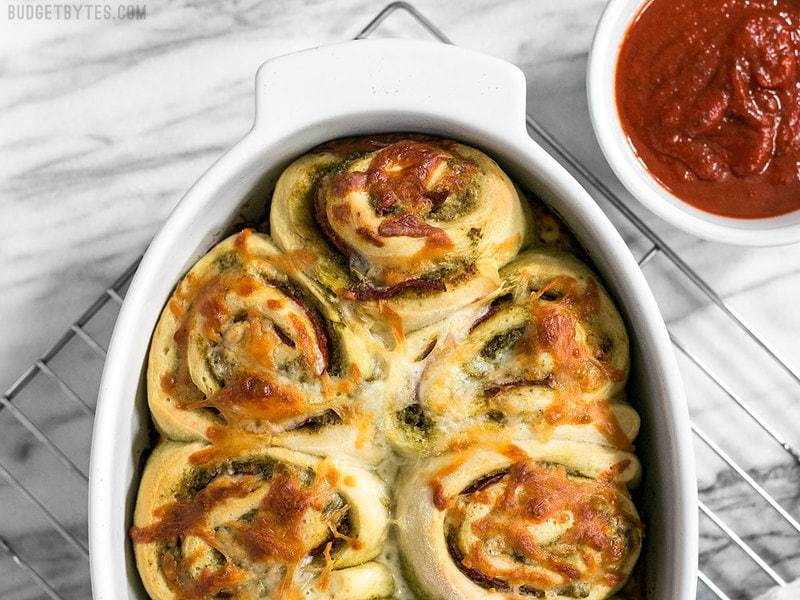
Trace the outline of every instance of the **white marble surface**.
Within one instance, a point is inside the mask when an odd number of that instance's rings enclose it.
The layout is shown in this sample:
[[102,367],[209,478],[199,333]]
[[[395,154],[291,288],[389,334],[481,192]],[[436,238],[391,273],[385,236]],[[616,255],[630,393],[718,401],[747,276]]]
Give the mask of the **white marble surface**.
[[[145,0],[147,18],[135,21],[82,21],[11,22],[0,13],[0,311],[3,335],[0,339],[0,387],[7,388],[140,253],[185,190],[224,149],[246,132],[253,118],[253,76],[258,65],[271,55],[352,37],[384,4],[365,1],[245,1],[222,4],[214,0],[160,2]],[[419,1],[414,4],[458,43],[517,63],[528,76],[529,112],[628,202],[599,152],[589,124],[584,87],[586,56],[602,0]],[[660,255],[644,267],[674,335],[744,401],[764,415],[793,446],[800,449],[800,384],[780,369]],[[670,243],[793,368],[800,373],[800,310],[800,247],[744,249],[703,242],[668,227],[630,202],[635,211]],[[800,517],[800,466],[681,354],[694,420],[793,514]],[[788,581],[800,576],[800,536],[702,443],[697,443],[701,497]],[[65,598],[89,597],[85,558],[49,527],[39,511],[0,478],[0,535]],[[7,409],[0,412],[0,464],[5,464],[82,543],[86,541],[85,486],[81,476],[68,472],[55,477],[57,460],[22,428]],[[68,402],[53,382],[40,377],[14,402],[85,472],[92,413]],[[733,598],[753,598],[769,588],[771,580],[707,519],[702,519],[702,568]],[[77,343],[54,369],[92,406],[101,359]],[[38,598],[43,593],[0,547],[0,598]],[[590,187],[639,257],[650,244]],[[407,15],[395,13],[376,35],[425,36]],[[88,326],[103,344],[114,316],[113,305]],[[700,598],[714,597],[701,585]]]

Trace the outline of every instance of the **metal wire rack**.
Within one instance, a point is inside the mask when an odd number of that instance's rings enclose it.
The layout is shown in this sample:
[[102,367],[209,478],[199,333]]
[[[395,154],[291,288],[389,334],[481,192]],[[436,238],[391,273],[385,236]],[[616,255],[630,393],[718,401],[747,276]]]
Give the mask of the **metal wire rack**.
[[[128,284],[138,264],[138,259],[105,291],[44,355],[28,368],[0,398],[0,581],[0,596],[21,598],[85,598],[90,596],[85,508],[90,431],[100,374],[112,328]],[[750,598],[770,585],[786,585],[789,574],[800,575],[800,565],[791,561],[800,557],[800,523],[792,514],[800,505],[800,489],[783,490],[778,500],[761,473],[742,465],[695,419],[692,426],[697,442],[726,466],[731,486],[744,485],[752,499],[727,505],[702,488],[699,507],[703,522],[699,597],[727,600]],[[752,328],[736,310],[654,230],[626,204],[621,194],[617,193],[531,115],[526,120],[531,134],[604,200],[618,226],[632,228],[646,244],[638,262],[642,269],[660,259],[678,274],[667,281],[672,293],[693,294],[724,316],[726,328],[736,330],[795,385],[800,385],[800,374]],[[800,455],[775,424],[762,417],[747,396],[720,376],[706,359],[671,327],[670,334],[685,369],[691,369],[744,414],[752,425],[783,452],[791,470],[800,466]],[[392,14],[402,13],[414,20],[427,34],[444,43],[452,43],[445,33],[409,3],[395,2],[385,7],[357,34],[356,39],[372,36]],[[756,534],[736,532],[749,521],[766,522],[767,506],[781,521],[782,539],[792,545],[790,552],[774,550]],[[724,560],[733,550],[750,559],[753,571],[725,569]],[[734,514],[741,509],[745,515],[737,519],[723,518],[722,512]],[[35,543],[19,532],[36,530]],[[691,389],[688,394],[691,406],[694,395],[709,392]],[[711,509],[712,500],[722,508]]]

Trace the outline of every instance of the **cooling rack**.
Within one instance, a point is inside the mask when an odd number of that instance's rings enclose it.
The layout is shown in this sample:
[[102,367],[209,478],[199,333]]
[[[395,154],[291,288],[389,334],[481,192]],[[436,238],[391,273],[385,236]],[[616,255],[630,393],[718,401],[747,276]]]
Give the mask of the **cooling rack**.
[[[138,264],[138,259],[107,289],[43,356],[34,362],[0,398],[0,596],[22,599],[43,598],[66,599],[90,597],[86,504],[90,434],[101,371],[113,325],[130,280]],[[714,485],[700,487],[701,541],[698,599],[748,600],[773,585],[783,585],[800,574],[800,523],[794,516],[800,506],[799,453],[781,431],[783,425],[762,416],[750,390],[730,381],[714,363],[716,338],[671,323],[670,334],[680,359],[692,414],[699,469],[708,466],[719,474]],[[527,122],[531,134],[588,187],[629,242],[664,311],[664,298],[689,298],[714,318],[728,340],[756,350],[769,365],[761,375],[788,378],[796,392],[800,375],[677,250],[628,206],[623,195],[529,113]],[[396,13],[414,20],[424,34],[444,43],[452,43],[443,30],[407,2],[396,2],[384,7],[355,38],[371,37]],[[778,479],[741,461],[743,445],[751,452],[780,453]],[[704,418],[711,397],[711,410],[737,411],[728,426],[735,427],[736,435],[723,435]]]

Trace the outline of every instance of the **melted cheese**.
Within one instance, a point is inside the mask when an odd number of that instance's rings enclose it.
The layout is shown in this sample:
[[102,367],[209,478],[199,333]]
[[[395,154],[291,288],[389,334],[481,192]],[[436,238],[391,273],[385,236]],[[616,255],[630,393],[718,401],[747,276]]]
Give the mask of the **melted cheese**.
[[[162,374],[159,385],[186,411],[213,411],[215,422],[205,433],[208,446],[192,455],[189,462],[198,469],[211,469],[255,446],[268,447],[284,433],[302,429],[307,420],[331,414],[346,424],[352,437],[324,451],[311,477],[300,469],[278,465],[269,477],[231,472],[220,473],[197,494],[158,507],[153,523],[130,532],[136,544],[159,542],[169,549],[158,559],[165,578],[180,600],[193,599],[255,585],[261,592],[274,589],[281,598],[312,598],[336,585],[337,559],[343,547],[358,552],[363,542],[350,529],[348,506],[341,495],[360,484],[352,475],[344,475],[333,458],[375,443],[382,459],[374,469],[391,490],[401,468],[415,469],[413,460],[393,452],[389,429],[392,410],[417,402],[435,424],[424,435],[443,443],[422,448],[421,453],[452,453],[452,457],[427,480],[432,510],[443,514],[454,531],[450,556],[472,581],[512,593],[578,581],[603,581],[612,587],[624,577],[614,570],[621,559],[611,521],[620,489],[612,472],[589,482],[573,478],[563,466],[537,465],[514,442],[521,422],[526,436],[546,443],[561,425],[591,425],[616,448],[631,449],[631,441],[618,422],[605,390],[628,375],[614,365],[592,323],[608,306],[596,280],[556,274],[532,290],[526,282],[537,277],[535,265],[508,276],[499,269],[528,241],[529,231],[520,224],[492,237],[487,232],[496,216],[464,231],[450,227],[465,215],[424,221],[451,194],[469,194],[470,179],[485,176],[483,163],[456,160],[449,152],[412,141],[353,160],[348,169],[320,181],[330,198],[326,227],[351,230],[367,258],[345,253],[351,268],[365,266],[365,280],[395,286],[423,302],[476,278],[492,283],[486,295],[456,309],[422,335],[409,334],[393,296],[361,299],[354,295],[327,313],[315,305],[321,296],[343,290],[306,289],[291,277],[307,273],[319,283],[317,268],[329,258],[301,247],[260,257],[251,249],[255,234],[247,229],[233,238],[233,266],[220,267],[203,277],[191,271],[177,287],[166,309],[178,323],[174,336],[177,360],[173,369]],[[392,351],[386,371],[365,372],[364,362],[351,362],[334,329],[350,322],[388,332],[384,345]],[[448,492],[442,482],[469,461],[479,448],[490,449],[513,463],[506,470],[486,474],[461,491]],[[402,570],[396,531],[392,526],[376,560],[389,568],[395,581],[394,599],[415,598]],[[365,321],[358,303],[374,301],[379,326]],[[500,169],[494,190],[508,188],[513,207],[519,199]],[[560,223],[545,214],[541,235],[553,237]],[[567,558],[554,556],[547,547],[555,541],[575,551]],[[379,220],[367,218],[381,200],[389,204]],[[219,526],[217,516],[229,513],[237,517]],[[179,539],[183,540],[182,557],[172,550]],[[221,566],[214,562],[218,553],[229,558]],[[402,238],[403,253],[390,249]],[[339,371],[331,363],[346,355]],[[415,278],[426,285],[404,286]],[[602,500],[605,513],[591,503]],[[400,217],[387,211],[397,204]]]

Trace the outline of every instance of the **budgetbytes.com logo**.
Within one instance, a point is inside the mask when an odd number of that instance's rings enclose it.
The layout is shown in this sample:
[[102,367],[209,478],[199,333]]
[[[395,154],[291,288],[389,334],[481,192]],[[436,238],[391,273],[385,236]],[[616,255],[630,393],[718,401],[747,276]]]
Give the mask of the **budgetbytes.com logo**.
[[9,21],[68,21],[81,20],[88,21],[111,20],[143,20],[147,18],[147,6],[143,4],[85,3],[66,3],[32,0],[8,0],[7,9],[7,17]]

